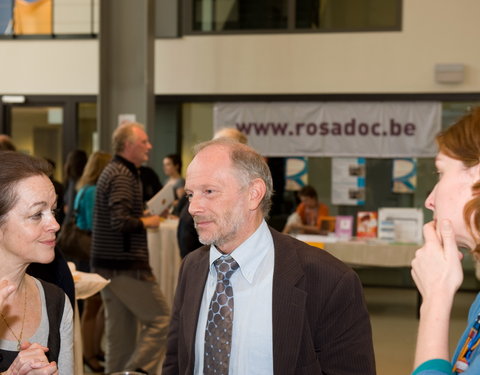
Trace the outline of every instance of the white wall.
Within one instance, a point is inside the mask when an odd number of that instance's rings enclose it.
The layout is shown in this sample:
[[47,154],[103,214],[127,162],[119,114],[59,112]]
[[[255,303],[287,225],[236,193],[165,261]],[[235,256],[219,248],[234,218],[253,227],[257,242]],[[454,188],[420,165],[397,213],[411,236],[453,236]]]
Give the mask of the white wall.
[[[480,39],[480,29],[478,25],[479,0],[404,0],[403,28],[402,32],[340,33],[318,34],[207,36],[191,36],[176,40],[156,40],[156,65],[155,90],[158,94],[176,93],[180,94],[243,93],[366,93],[385,92],[400,93],[423,92],[467,92],[480,90],[480,50],[477,46]],[[458,85],[435,84],[433,72],[435,63],[464,63],[467,69],[465,83]]]
[[98,40],[16,40],[12,41],[0,40],[0,94],[6,94],[84,94],[98,94]]
[[[480,12],[480,2],[476,0],[404,0],[402,32],[243,35],[217,36],[188,36],[177,39],[157,39],[155,43],[155,94],[222,94],[347,93],[403,93],[480,92],[480,60],[478,16]],[[45,94],[98,94],[98,40],[90,40],[4,41],[0,42],[0,93]],[[462,63],[466,65],[465,83],[456,85],[436,84],[434,80],[434,67],[435,63]]]

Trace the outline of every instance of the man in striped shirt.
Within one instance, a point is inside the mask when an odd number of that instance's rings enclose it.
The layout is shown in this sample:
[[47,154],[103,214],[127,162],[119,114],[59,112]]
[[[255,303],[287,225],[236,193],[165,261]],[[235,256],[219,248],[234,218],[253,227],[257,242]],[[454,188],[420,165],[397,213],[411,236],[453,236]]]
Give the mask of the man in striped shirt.
[[[115,129],[112,139],[115,155],[113,159],[102,172],[97,184],[94,212],[91,265],[93,270],[111,281],[101,292],[106,312],[106,373],[127,370],[139,370],[145,373],[155,374],[164,351],[169,320],[169,309],[162,293],[152,273],[149,263],[146,228],[159,227],[159,216],[144,216],[141,182],[138,169],[148,158],[148,152],[152,147],[143,126],[138,123],[126,123]],[[137,332],[139,326],[141,331]]]

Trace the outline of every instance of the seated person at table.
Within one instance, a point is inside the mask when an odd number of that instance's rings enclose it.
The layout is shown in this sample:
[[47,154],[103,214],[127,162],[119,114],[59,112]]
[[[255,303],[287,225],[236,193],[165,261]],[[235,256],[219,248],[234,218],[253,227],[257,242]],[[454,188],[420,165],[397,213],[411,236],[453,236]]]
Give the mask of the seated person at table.
[[0,372],[7,375],[20,374],[55,374],[68,375],[73,374],[73,313],[71,304],[63,291],[55,285],[42,281],[27,274],[26,270],[30,263],[49,263],[55,258],[55,235],[59,227],[54,215],[57,199],[54,187],[49,178],[50,166],[45,160],[12,151],[0,152],[0,192],[0,256],[1,260],[0,280],[6,280],[15,290],[5,301],[0,313]]
[[322,218],[329,215],[328,207],[324,204],[318,201],[317,191],[312,186],[306,185],[298,193],[301,202],[297,207],[295,212],[289,218],[283,230],[283,233],[323,234],[326,232],[322,227]]

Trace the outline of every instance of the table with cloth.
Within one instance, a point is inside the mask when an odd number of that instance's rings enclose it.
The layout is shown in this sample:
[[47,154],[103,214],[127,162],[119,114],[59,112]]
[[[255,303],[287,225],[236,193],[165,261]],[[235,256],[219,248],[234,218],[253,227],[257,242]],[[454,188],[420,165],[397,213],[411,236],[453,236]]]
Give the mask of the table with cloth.
[[158,228],[152,229],[148,229],[147,233],[147,237],[149,252],[150,265],[160,287],[166,299],[167,303],[172,306],[181,260],[176,233],[177,235],[178,220],[172,219],[168,219],[161,222]]
[[[340,241],[329,239],[324,236],[308,236],[307,242],[315,245],[315,241],[321,245],[327,251],[344,262],[353,266],[396,267],[409,267],[416,251],[421,246],[417,244],[393,244],[374,241],[362,241],[358,240],[346,241]],[[147,233],[150,261],[153,272],[168,302],[172,305],[181,261],[176,234],[177,232],[178,220],[168,219],[161,222],[158,229],[149,229]],[[300,235],[299,240],[304,240]]]
[[348,242],[333,242],[324,244],[324,249],[342,261],[353,266],[397,267],[410,267],[416,251],[422,245],[414,244],[396,244],[359,241],[350,241]]

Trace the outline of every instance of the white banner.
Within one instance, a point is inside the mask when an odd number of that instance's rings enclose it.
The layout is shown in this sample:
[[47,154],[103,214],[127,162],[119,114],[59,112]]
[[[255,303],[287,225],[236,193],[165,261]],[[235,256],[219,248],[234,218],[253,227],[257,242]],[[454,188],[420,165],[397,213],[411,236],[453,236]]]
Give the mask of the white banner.
[[441,130],[441,104],[437,102],[309,102],[300,103],[282,102],[276,103],[253,102],[249,103],[216,103],[214,107],[214,131],[226,127],[235,127],[247,135],[249,144],[264,156],[308,156],[389,158],[402,157],[432,157],[436,155],[435,135]]

